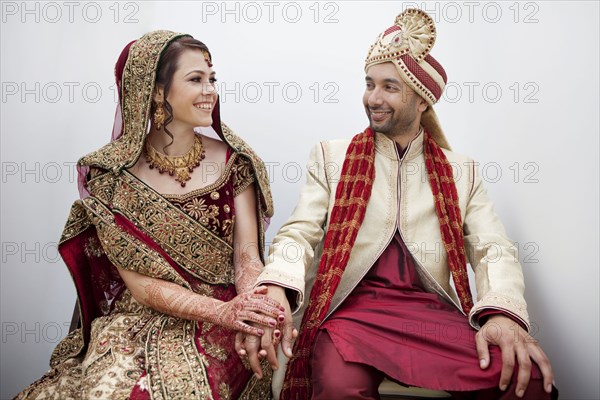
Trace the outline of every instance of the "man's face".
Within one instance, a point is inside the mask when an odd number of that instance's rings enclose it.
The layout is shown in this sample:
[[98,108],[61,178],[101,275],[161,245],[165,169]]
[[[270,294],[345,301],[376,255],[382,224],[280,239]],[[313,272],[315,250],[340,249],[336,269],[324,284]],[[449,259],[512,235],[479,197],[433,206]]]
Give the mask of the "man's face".
[[417,127],[420,122],[420,115],[427,107],[427,103],[418,95],[403,81],[398,72],[395,65],[390,62],[369,66],[366,77],[366,86],[363,98],[363,102],[372,130],[391,136],[401,135]]

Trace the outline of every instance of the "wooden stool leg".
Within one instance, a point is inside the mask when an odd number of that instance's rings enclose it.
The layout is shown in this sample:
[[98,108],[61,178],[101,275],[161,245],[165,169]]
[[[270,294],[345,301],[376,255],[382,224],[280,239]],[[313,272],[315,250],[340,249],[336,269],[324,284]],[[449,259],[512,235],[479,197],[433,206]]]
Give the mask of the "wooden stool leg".
[[451,398],[451,396],[448,392],[432,390],[415,387],[406,387],[398,384],[388,379],[384,379],[379,388],[380,396],[382,400],[396,400],[400,399],[409,400],[407,399],[416,400],[430,400],[447,398]]
[[76,300],[69,330],[69,333],[73,331],[81,326],[80,315],[78,304]]

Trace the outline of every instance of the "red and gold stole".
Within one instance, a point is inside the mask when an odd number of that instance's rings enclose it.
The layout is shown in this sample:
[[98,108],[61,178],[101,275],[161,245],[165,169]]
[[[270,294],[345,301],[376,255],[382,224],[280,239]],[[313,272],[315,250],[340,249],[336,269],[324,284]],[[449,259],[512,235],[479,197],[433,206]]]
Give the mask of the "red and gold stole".
[[[347,150],[336,194],[333,208],[316,279],[310,295],[309,303],[302,320],[299,337],[295,343],[294,354],[288,365],[281,395],[281,400],[301,400],[310,399],[312,392],[310,361],[311,347],[319,328],[324,320],[349,259],[352,248],[365,215],[366,209],[375,177],[374,159],[375,155],[374,132],[368,127],[364,132],[354,136]],[[452,172],[452,168],[439,145],[425,131],[424,146],[425,158],[430,183],[435,199],[435,207],[445,248],[448,254],[448,262],[463,310],[468,313],[473,305],[467,276],[462,221],[458,201],[458,196]]]
[[457,191],[451,166],[441,148],[429,134],[425,131],[424,144],[425,161],[430,184],[435,201],[435,208],[440,226],[440,230],[445,249],[447,253],[447,261],[463,311],[468,314],[473,306],[473,302],[466,267],[467,262],[464,244],[463,226]]

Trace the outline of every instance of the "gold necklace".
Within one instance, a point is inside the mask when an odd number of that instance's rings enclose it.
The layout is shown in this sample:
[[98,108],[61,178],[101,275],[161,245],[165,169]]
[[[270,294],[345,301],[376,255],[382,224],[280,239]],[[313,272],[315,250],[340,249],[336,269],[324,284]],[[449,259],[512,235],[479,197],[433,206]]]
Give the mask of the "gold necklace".
[[151,145],[149,140],[146,140],[144,151],[150,169],[156,168],[160,174],[168,172],[170,176],[174,176],[176,181],[180,182],[181,186],[185,187],[187,181],[191,179],[190,175],[205,157],[205,151],[202,143],[202,139],[200,135],[195,135],[194,144],[187,153],[179,156],[170,156],[162,153],[157,150]]

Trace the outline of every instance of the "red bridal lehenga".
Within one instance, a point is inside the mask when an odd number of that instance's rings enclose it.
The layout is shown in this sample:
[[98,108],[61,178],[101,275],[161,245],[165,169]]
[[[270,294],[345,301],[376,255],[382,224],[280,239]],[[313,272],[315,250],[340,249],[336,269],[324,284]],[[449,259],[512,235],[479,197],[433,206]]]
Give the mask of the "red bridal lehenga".
[[[153,91],[157,58],[170,41],[182,36],[168,31],[156,31],[146,35],[131,45],[122,76],[122,134],[106,146],[80,160],[79,166],[86,167],[86,197],[74,203],[59,244],[59,250],[71,274],[77,290],[82,325],[61,341],[52,354],[49,372],[18,394],[17,399],[109,399],[270,399],[270,379],[257,380],[247,365],[243,364],[234,349],[235,332],[210,323],[186,320],[160,313],[137,302],[122,281],[116,267],[175,283],[202,295],[226,301],[236,296],[233,262],[233,232],[235,217],[234,197],[251,184],[255,184],[258,198],[259,246],[263,246],[263,219],[272,214],[272,203],[264,164],[242,140],[220,122],[218,104],[213,113],[213,128],[229,148],[226,163],[218,180],[209,186],[183,195],[161,195],[126,170],[140,157],[148,121],[150,96],[140,97]],[[201,164],[194,173],[203,173]]]

